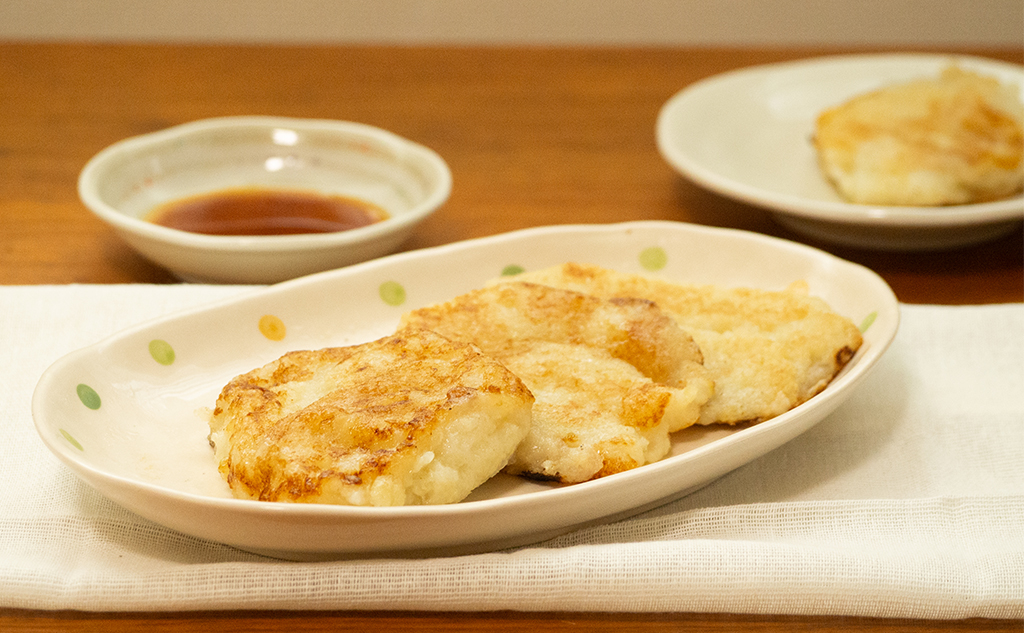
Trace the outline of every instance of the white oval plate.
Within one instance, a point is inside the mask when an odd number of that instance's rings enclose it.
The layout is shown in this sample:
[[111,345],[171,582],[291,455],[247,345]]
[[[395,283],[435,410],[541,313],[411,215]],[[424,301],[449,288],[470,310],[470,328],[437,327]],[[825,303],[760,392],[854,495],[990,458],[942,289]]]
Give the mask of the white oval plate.
[[920,250],[945,248],[987,241],[1016,228],[1024,217],[1024,195],[998,201],[943,207],[902,207],[851,204],[843,201],[822,175],[811,140],[817,116],[825,109],[842,103],[856,95],[910,79],[937,76],[950,62],[1021,87],[1024,96],[1024,67],[979,57],[925,54],[876,54],[827,57],[739,69],[699,81],[671,97],[661,109],[656,127],[656,141],[663,158],[680,173],[713,192],[770,210],[780,223],[803,234],[832,243],[888,250]]
[[[613,225],[561,226],[532,229],[388,257],[255,290],[234,299],[146,323],[60,359],[44,373],[33,396],[33,413],[39,434],[50,449],[80,477],[110,499],[151,520],[188,534],[271,555],[293,559],[367,555],[457,554],[535,542],[586,524],[632,514],[690,492],[794,438],[835,409],[877,362],[895,335],[899,318],[897,301],[888,285],[872,271],[811,248],[762,235],[669,222],[642,222]],[[402,312],[454,297],[512,269],[536,269],[572,260],[590,262],[630,273],[645,272],[644,264],[668,262],[652,273],[675,281],[780,289],[797,280],[807,280],[811,291],[863,327],[865,344],[845,370],[822,393],[782,416],[746,429],[700,428],[675,433],[671,457],[632,471],[573,486],[558,486],[498,475],[459,505],[373,508],[273,503],[234,499],[215,468],[205,415],[226,382],[289,351],[363,342],[393,332]]]

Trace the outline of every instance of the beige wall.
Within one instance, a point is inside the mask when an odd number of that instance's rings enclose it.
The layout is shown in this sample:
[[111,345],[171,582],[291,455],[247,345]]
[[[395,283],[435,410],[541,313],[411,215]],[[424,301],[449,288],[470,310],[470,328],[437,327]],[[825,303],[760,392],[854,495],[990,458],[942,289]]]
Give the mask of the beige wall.
[[678,45],[845,45],[860,46],[921,45],[1024,46],[1024,0],[0,0],[0,39],[67,39],[169,41],[355,42],[476,44],[480,43]]

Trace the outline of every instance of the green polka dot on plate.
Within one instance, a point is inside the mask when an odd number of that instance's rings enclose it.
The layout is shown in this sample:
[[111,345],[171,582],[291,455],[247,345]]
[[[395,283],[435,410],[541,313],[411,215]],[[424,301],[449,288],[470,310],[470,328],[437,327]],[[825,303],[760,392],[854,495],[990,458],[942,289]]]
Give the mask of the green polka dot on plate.
[[95,410],[99,409],[101,405],[101,399],[97,392],[91,387],[85,384],[78,384],[76,390],[78,397],[84,406],[90,409]]
[[501,272],[501,276],[511,276],[520,274],[525,272],[525,268],[517,264],[509,264],[504,267]]
[[652,246],[641,251],[638,257],[639,263],[645,270],[654,271],[661,270],[666,266],[668,259],[667,253],[662,247]]
[[397,282],[393,281],[386,281],[379,286],[379,297],[387,304],[393,306],[398,306],[403,304],[406,299],[406,292],[403,286]]
[[877,317],[877,310],[867,315],[861,323],[859,327],[860,332],[862,333],[866,332],[876,319]]
[[69,442],[72,446],[81,451],[85,451],[83,447],[70,433],[63,429],[59,429],[60,432],[64,439]]
[[163,340],[155,339],[149,342],[148,349],[151,356],[158,364],[168,366],[174,363],[175,359],[175,353],[170,344]]

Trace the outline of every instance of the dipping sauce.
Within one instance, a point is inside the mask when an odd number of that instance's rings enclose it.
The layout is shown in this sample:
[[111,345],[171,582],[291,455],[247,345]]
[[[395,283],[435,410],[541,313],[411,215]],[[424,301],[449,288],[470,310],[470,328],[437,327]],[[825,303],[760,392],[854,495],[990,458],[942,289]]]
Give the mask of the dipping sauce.
[[372,224],[388,218],[387,212],[374,204],[354,198],[303,191],[276,190],[256,188],[244,188],[219,191],[169,202],[157,207],[145,216],[145,220],[167,227],[195,233],[215,235],[283,235],[339,232]]

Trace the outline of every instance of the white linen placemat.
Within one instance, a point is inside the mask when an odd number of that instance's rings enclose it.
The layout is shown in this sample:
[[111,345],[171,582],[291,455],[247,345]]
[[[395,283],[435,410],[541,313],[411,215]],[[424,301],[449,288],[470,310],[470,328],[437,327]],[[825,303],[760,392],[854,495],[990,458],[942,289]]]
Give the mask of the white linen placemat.
[[900,333],[881,363],[843,407],[804,435],[687,497],[633,519],[581,530],[533,547],[457,558],[289,563],[264,558],[162,528],[112,504],[74,476],[48,452],[36,434],[30,414],[30,397],[40,374],[57,358],[141,321],[250,290],[235,286],[0,286],[0,447],[0,607],[37,609],[124,610],[272,609],[672,611],[933,618],[1024,618],[1024,304],[966,307],[904,306]]

